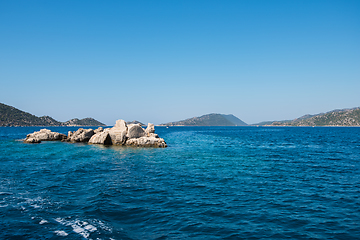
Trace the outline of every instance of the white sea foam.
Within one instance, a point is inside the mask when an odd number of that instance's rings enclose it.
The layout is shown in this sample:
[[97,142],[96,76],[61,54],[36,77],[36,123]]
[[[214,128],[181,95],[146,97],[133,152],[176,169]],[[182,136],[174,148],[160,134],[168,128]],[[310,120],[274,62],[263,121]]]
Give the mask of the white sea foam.
[[48,223],[48,221],[43,219],[38,223],[42,225],[43,224]]
[[84,229],[89,230],[87,231],[93,232],[97,230],[97,228],[92,225],[88,224],[90,225],[85,226]]
[[99,220],[94,220],[95,223],[103,230],[110,232],[112,232],[112,231],[111,227],[107,226],[106,224]]
[[54,220],[65,226],[69,226],[72,227],[73,231],[78,234],[87,239],[88,239],[91,233],[97,230],[98,229],[94,226],[85,221],[77,220],[68,221],[62,218],[57,218]]
[[67,236],[68,235],[65,231],[57,230],[53,232],[55,233],[59,236]]

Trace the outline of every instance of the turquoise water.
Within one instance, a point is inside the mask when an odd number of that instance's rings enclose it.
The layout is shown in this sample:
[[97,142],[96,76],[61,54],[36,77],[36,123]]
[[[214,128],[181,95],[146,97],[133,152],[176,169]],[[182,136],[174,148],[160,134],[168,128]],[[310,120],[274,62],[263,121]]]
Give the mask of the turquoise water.
[[[40,128],[35,127],[9,128],[2,127],[0,133],[0,239],[360,239],[360,128],[207,127],[157,127],[156,132],[165,139],[169,147],[164,149],[114,147],[56,142],[44,142],[40,144],[25,144],[18,140]],[[77,128],[62,127],[51,127],[55,131],[66,133]]]

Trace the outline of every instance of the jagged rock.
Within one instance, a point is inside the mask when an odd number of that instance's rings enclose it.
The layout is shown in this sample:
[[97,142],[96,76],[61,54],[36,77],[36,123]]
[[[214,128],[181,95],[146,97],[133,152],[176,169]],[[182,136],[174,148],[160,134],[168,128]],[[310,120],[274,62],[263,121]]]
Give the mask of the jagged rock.
[[94,130],[95,135],[96,134],[102,132],[103,132],[103,128],[101,127],[97,128],[99,129]]
[[147,134],[148,135],[151,133],[155,133],[155,131],[154,124],[150,123],[148,123],[148,125],[145,131]]
[[143,128],[138,124],[133,124],[128,127],[127,137],[130,139],[135,138],[139,138],[145,136],[146,134]]
[[127,138],[126,137],[127,131],[128,129],[125,121],[123,120],[117,120],[115,125],[114,127],[109,129],[110,130],[105,129],[108,131],[113,145],[121,145],[125,144]]
[[150,137],[146,136],[138,138],[127,139],[126,144],[128,146],[147,147],[156,147],[163,148],[167,147],[167,145],[164,140],[164,139],[158,137],[157,134],[153,134],[155,135],[151,135]]
[[39,143],[42,141],[54,141],[66,139],[67,137],[66,135],[55,132],[51,132],[53,131],[46,129],[42,129],[39,131],[35,132],[31,134],[28,134],[24,142],[29,143]]
[[89,143],[95,144],[99,144],[110,145],[112,144],[112,142],[111,138],[109,134],[109,131],[106,130],[106,131],[99,132],[95,134],[90,138]]
[[159,138],[158,134],[153,133],[149,133],[149,137]]
[[94,134],[94,130],[92,129],[87,129],[79,128],[78,130],[73,132],[69,132],[67,141],[74,142],[88,142],[90,139]]
[[153,124],[149,123],[147,129],[145,130],[138,124],[130,124],[128,127],[124,120],[117,120],[115,126],[111,128],[104,129],[100,127],[94,131],[93,129],[86,129],[80,128],[76,131],[69,131],[68,136],[55,132],[51,132],[50,130],[44,129],[41,130],[28,135],[24,142],[29,143],[39,143],[43,141],[65,140],[71,142],[88,142],[92,144],[117,145],[122,145],[142,147],[167,147],[166,142],[155,133],[155,129]]
[[27,138],[23,141],[26,143],[41,143],[41,140],[39,140],[35,138]]
[[119,128],[121,130],[127,131],[127,125],[125,121],[120,119],[121,120],[117,120],[115,125],[114,128]]

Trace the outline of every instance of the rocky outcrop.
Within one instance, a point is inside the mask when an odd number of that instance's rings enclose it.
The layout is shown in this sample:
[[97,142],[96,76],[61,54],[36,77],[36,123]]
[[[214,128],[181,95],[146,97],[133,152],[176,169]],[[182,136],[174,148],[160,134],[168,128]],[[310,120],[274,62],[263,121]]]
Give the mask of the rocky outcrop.
[[128,129],[125,121],[123,120],[117,120],[115,125],[114,127],[109,129],[109,134],[113,145],[124,145],[126,141],[126,136]]
[[159,138],[159,136],[158,135],[154,133],[150,133],[149,136],[145,136],[138,138],[127,139],[126,144],[127,146],[146,147],[158,147],[162,148],[163,147],[167,147],[167,145],[164,140],[165,139]]
[[88,142],[90,139],[95,133],[93,129],[86,129],[80,128],[76,131],[72,131],[74,132],[69,131],[68,136],[66,140],[66,141],[73,142]]
[[100,127],[99,128],[94,130],[95,135],[96,134],[99,133],[103,131],[103,129],[104,128]]
[[39,143],[42,141],[54,141],[63,140],[67,138],[68,137],[64,134],[62,134],[55,132],[50,131],[52,130],[44,129],[40,129],[42,130],[27,135],[26,139],[23,141],[26,143]]
[[109,131],[103,131],[95,134],[90,138],[89,143],[93,144],[97,144],[110,145],[112,144],[112,142],[111,138],[109,134]]
[[159,148],[167,147],[166,142],[155,133],[155,129],[153,124],[149,123],[145,131],[139,124],[131,124],[128,126],[124,120],[117,120],[115,126],[111,128],[104,129],[101,127],[95,130],[91,129],[86,129],[80,128],[76,131],[69,131],[67,136],[63,134],[49,131],[51,130],[42,129],[41,131],[32,133],[28,135],[24,142],[31,143],[38,143],[44,140],[48,141],[59,140],[70,142],[87,142],[91,144],[116,145],[120,145],[142,147],[161,147]]
[[148,123],[148,125],[145,131],[149,137],[150,133],[155,133],[155,131],[154,124],[150,123]]
[[129,139],[138,138],[142,137],[146,135],[145,130],[138,124],[133,124],[128,127],[127,138]]

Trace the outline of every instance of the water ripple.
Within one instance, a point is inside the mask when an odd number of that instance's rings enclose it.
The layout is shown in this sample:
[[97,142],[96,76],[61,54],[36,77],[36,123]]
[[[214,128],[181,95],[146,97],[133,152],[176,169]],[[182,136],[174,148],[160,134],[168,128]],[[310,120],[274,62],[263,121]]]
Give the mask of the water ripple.
[[[24,144],[16,139],[22,138],[33,128],[0,128],[0,146],[2,150],[0,157],[0,239],[205,239],[359,239],[360,223],[360,128],[284,128],[198,127],[157,128],[158,134],[165,138],[169,146],[165,149],[151,149],[112,147],[54,142],[46,142],[35,145]],[[58,128],[64,133],[70,128]]]

